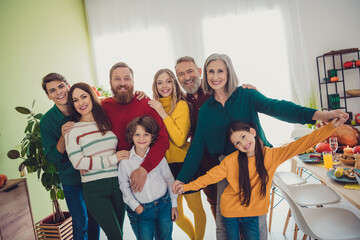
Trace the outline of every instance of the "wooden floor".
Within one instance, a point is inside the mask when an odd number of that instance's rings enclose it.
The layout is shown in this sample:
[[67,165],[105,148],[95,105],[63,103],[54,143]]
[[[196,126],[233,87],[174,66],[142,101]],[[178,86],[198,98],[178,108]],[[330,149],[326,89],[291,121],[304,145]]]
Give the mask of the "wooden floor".
[[[289,240],[293,239],[294,227],[294,221],[292,217],[290,219],[289,225],[285,235],[282,234],[283,229],[287,213],[288,213],[288,205],[286,201],[281,199],[281,197],[276,194],[275,197],[275,204],[281,201],[274,209],[273,213],[272,230],[269,234],[268,237],[269,240]],[[207,218],[207,222],[204,240],[216,240],[216,233],[215,222],[213,217],[211,213],[209,205],[206,200],[206,196],[202,192],[202,200],[204,208],[206,212]],[[127,217],[126,215],[124,226],[124,240],[134,240],[136,239],[133,233]],[[189,239],[185,233],[174,223],[173,236],[173,240],[184,240]],[[345,200],[342,199],[341,203],[330,205],[333,206],[340,206],[348,209],[352,211],[360,218],[360,210],[357,209]],[[280,171],[290,170],[290,160],[281,165],[279,169]],[[187,206],[184,206],[185,214],[190,217],[193,214],[187,208]],[[306,180],[310,183],[319,183],[315,178],[310,177]],[[297,239],[303,239],[303,234],[300,229]],[[106,235],[101,231],[101,240],[107,240]],[[308,175],[304,173],[304,178],[308,177]]]

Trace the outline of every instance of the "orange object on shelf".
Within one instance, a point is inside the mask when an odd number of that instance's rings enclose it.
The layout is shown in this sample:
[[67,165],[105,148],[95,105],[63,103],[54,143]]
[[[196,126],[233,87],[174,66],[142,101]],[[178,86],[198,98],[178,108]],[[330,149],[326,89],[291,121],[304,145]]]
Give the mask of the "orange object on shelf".
[[339,81],[339,77],[335,76],[333,77],[331,77],[330,81],[333,82],[335,82]]
[[347,153],[352,153],[353,148],[352,148],[348,146],[342,150],[344,151],[342,152]]

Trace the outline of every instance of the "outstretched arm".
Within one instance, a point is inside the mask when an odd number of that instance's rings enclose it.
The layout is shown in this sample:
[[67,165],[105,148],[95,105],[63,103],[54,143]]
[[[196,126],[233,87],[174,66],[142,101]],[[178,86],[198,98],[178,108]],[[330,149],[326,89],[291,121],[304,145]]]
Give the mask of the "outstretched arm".
[[316,111],[311,119],[325,122],[329,122],[333,119],[338,117],[339,121],[344,123],[345,122],[349,119],[349,115],[345,112],[341,110],[337,109],[338,110],[328,111]]
[[311,133],[300,138],[292,142],[285,146],[280,147],[271,149],[273,155],[273,159],[276,159],[276,161],[279,161],[279,164],[308,149],[323,141],[332,135],[336,128],[344,123],[344,119],[338,119],[334,119],[328,124],[321,128],[316,130]]

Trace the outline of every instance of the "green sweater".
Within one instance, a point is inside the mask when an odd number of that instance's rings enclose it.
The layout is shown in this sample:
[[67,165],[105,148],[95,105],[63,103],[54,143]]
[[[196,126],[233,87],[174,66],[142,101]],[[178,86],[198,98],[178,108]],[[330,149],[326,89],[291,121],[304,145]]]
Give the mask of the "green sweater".
[[251,89],[245,89],[238,87],[236,91],[232,94],[226,102],[224,107],[212,96],[204,103],[200,109],[198,119],[196,132],[187,154],[181,171],[176,178],[186,184],[193,176],[197,170],[202,159],[205,148],[207,148],[210,154],[214,157],[218,157],[221,155],[227,155],[236,150],[226,137],[228,126],[232,123],[238,121],[244,122],[249,124],[255,128],[259,137],[263,140],[265,146],[272,146],[267,140],[260,123],[258,113],[260,112],[284,121],[303,124],[316,122],[312,118],[316,110],[299,106],[291,102],[267,98],[258,91]]
[[56,165],[59,175],[61,183],[65,185],[81,185],[81,180],[79,171],[75,170],[73,166],[69,160],[67,153],[62,154],[57,150],[56,146],[61,136],[61,129],[62,125],[69,121],[70,117],[62,114],[55,104],[42,118],[40,122],[40,127],[42,140],[42,144],[46,160]]

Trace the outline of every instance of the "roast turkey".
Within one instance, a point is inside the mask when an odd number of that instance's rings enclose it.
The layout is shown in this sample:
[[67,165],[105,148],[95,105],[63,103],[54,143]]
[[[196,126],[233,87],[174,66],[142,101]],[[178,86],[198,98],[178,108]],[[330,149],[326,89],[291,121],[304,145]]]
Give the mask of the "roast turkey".
[[352,147],[356,145],[360,144],[360,130],[349,125],[345,125],[345,124],[337,128],[336,130],[331,137],[337,137],[339,145],[342,145]]

